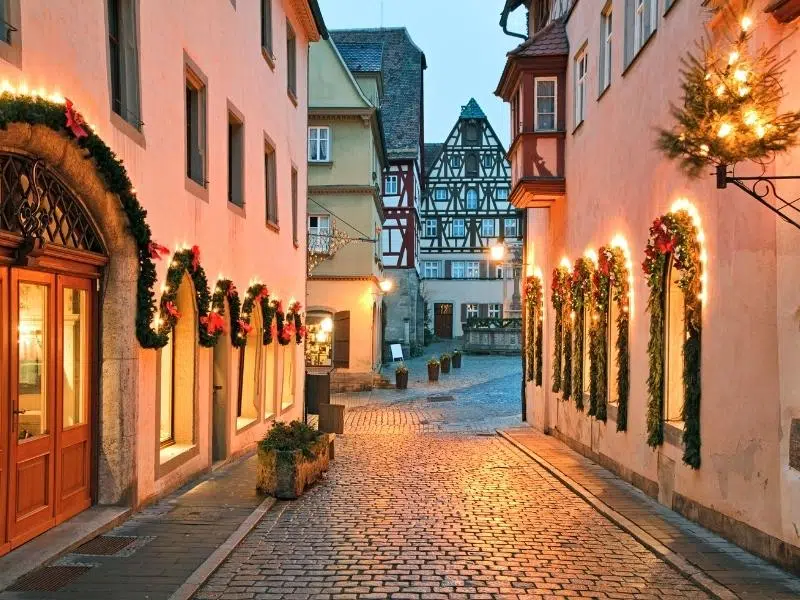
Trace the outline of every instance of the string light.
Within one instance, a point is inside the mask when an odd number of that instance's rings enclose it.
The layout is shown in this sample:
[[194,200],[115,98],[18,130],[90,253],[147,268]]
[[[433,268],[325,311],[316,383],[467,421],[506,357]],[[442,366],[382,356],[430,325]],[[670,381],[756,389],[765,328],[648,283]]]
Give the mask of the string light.
[[589,249],[585,250],[584,257],[589,260],[593,263],[595,267],[598,265],[598,257],[597,253],[594,249]]
[[718,137],[723,138],[727,137],[732,131],[732,127],[729,123],[725,122],[720,125],[718,132]]
[[628,275],[628,305],[624,306],[623,308],[624,312],[628,312],[628,306],[629,304],[632,308],[634,300],[634,293],[633,289],[634,285],[634,273],[631,250],[625,237],[620,234],[616,234],[612,240],[611,246],[615,248],[619,248],[622,252],[625,259],[625,264]]
[[705,303],[708,297],[708,272],[707,268],[708,256],[705,246],[705,236],[701,224],[701,220],[699,212],[695,206],[685,198],[680,198],[675,201],[670,209],[672,213],[683,211],[687,212],[690,216],[697,232],[696,237],[697,241],[700,246],[699,259],[701,264],[700,275],[700,289],[697,295],[698,300],[702,303]]
[[570,270],[572,269],[572,264],[568,258],[567,257],[563,257],[560,262],[560,267]]
[[753,23],[752,19],[748,16],[744,16],[741,20],[740,24],[743,31],[747,32],[749,30]]

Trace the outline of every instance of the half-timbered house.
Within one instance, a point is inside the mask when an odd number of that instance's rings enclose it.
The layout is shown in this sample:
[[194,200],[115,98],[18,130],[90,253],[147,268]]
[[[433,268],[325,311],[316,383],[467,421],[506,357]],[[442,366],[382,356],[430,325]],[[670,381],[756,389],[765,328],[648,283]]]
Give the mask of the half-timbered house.
[[481,108],[473,98],[469,100],[444,143],[426,145],[426,191],[420,210],[422,233],[421,238],[420,259],[426,299],[430,306],[431,327],[436,336],[446,339],[463,335],[463,327],[470,318],[502,318],[510,313],[514,293],[513,264],[491,261],[490,250],[493,245],[504,244],[512,251],[520,244],[521,234],[518,213],[509,203],[510,167],[506,159],[506,152]]

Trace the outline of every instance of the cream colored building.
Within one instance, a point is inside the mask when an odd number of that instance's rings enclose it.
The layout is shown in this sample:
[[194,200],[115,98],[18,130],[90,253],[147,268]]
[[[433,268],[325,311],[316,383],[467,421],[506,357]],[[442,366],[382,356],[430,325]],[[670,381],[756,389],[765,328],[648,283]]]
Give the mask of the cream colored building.
[[[332,383],[335,389],[371,387],[375,370],[381,363],[383,319],[383,297],[379,284],[383,275],[379,241],[383,214],[379,184],[386,159],[380,119],[379,105],[382,89],[381,71],[359,73],[357,79],[348,68],[333,41],[325,40],[312,45],[310,53],[308,152],[309,168],[307,218],[309,251],[325,258],[310,272],[306,301],[310,334],[307,350],[307,363],[312,366],[333,367]],[[379,66],[382,50],[379,45],[369,49],[368,61]],[[345,238],[347,242],[339,248],[339,241]]]

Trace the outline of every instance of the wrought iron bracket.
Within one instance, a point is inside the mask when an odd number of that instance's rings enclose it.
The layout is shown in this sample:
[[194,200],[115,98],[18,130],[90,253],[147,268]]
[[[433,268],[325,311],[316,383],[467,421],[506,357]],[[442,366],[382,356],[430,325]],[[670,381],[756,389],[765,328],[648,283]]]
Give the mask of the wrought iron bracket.
[[745,192],[774,213],[783,220],[796,228],[800,229],[800,196],[792,199],[781,195],[778,191],[776,181],[800,181],[800,176],[763,176],[740,177],[736,176],[734,170],[726,165],[717,165],[716,170],[716,189],[726,189],[728,184],[732,184]]

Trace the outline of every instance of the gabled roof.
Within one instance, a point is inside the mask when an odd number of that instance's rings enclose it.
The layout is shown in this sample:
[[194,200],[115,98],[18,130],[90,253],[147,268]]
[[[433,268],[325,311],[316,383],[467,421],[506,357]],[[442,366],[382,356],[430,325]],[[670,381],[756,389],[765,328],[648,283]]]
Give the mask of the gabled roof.
[[463,106],[461,111],[460,118],[465,119],[485,119],[486,117],[485,113],[482,110],[475,99],[471,98],[467,104],[468,105]]
[[378,45],[382,46],[382,59],[381,68],[384,90],[384,95],[381,109],[388,154],[390,159],[414,158],[418,155],[422,140],[423,105],[422,86],[423,70],[427,67],[424,53],[415,44],[405,28],[389,28],[387,29],[359,29],[330,31],[331,36],[339,47],[349,44]]
[[351,72],[357,73],[377,72],[381,72],[383,59],[383,44],[371,43],[338,43],[337,47],[341,55]]
[[424,173],[427,174],[433,166],[439,156],[444,145],[443,143],[424,143]]
[[564,20],[560,18],[552,21],[540,30],[532,37],[507,54],[510,57],[529,57],[569,55],[569,45]]

